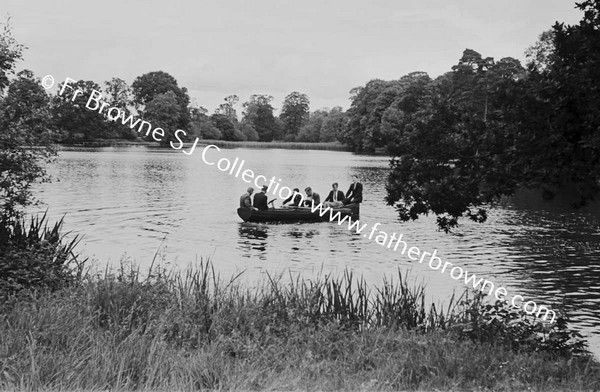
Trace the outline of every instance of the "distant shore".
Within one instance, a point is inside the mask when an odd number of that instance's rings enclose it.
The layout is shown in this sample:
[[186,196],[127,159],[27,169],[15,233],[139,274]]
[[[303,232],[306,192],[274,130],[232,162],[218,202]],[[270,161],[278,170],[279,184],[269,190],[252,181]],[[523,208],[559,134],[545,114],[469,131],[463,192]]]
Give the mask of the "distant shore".
[[[298,142],[281,142],[277,141],[269,142],[247,141],[230,141],[206,139],[199,141],[198,145],[206,145],[213,144],[220,147],[229,148],[250,148],[273,149],[316,150],[343,151],[352,151],[349,147],[337,142],[318,143]],[[140,140],[107,139],[103,140],[97,140],[85,141],[74,143],[60,143],[59,146],[70,147],[106,147],[142,145],[160,147],[159,143]],[[184,144],[184,148],[190,147],[194,144],[190,142]]]

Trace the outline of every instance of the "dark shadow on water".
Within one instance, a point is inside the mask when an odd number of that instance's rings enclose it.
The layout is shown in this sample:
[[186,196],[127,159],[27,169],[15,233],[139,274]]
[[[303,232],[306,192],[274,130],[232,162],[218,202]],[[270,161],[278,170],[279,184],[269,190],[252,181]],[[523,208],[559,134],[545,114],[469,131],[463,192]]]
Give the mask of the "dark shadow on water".
[[600,202],[595,202],[581,209],[573,209],[572,198],[568,193],[558,195],[553,201],[543,201],[540,192],[530,191],[519,191],[511,201],[512,206],[507,210],[497,228],[504,239],[500,245],[509,248],[514,256],[509,262],[511,275],[518,277],[526,294],[553,303],[563,302],[567,311],[578,328],[582,327],[600,338]]
[[260,224],[250,223],[245,222],[239,224],[238,231],[239,234],[238,247],[242,252],[241,253],[242,257],[251,257],[256,254],[258,254],[259,259],[265,260],[266,256],[268,232],[268,226]]

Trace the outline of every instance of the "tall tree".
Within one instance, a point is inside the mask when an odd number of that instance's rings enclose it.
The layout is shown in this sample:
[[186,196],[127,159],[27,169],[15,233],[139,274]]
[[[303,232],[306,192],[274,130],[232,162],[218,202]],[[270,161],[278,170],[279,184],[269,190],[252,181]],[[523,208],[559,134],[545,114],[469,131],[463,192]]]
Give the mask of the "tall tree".
[[398,81],[385,81],[376,79],[368,82],[365,86],[352,89],[350,93],[352,102],[350,107],[347,112],[348,120],[347,127],[342,137],[342,141],[347,144],[356,152],[373,152],[379,147],[384,147],[387,143],[381,132],[381,119],[385,111],[391,104],[398,94],[402,84]]
[[238,123],[237,112],[235,107],[239,101],[239,97],[236,95],[230,95],[225,98],[224,97],[225,103],[221,104],[215,112],[216,114],[220,114],[225,116],[229,118],[232,123],[236,124]]
[[[173,133],[178,128],[185,130],[190,121],[188,107],[190,103],[190,99],[185,87],[179,87],[176,79],[168,73],[161,71],[157,71],[147,73],[136,78],[132,85],[132,89],[134,97],[133,101],[139,110],[146,116],[148,110],[147,106],[149,102],[153,100],[156,96],[170,92],[174,93],[179,108],[178,113],[178,118],[175,127],[172,131]],[[152,125],[162,127],[162,125],[154,124]]]
[[431,82],[428,77],[420,75],[408,75],[400,81],[405,83],[400,94],[384,115],[384,130],[392,137],[388,148],[393,156],[387,187],[389,204],[395,205],[402,220],[417,219],[419,215],[431,213],[437,215],[438,225],[447,231],[458,224],[458,218],[463,216],[479,222],[486,221],[487,211],[480,206],[497,200],[500,196],[513,193],[518,185],[518,172],[511,163],[512,152],[516,146],[511,126],[504,113],[506,108],[514,106],[516,96],[506,91],[514,91],[513,87],[524,70],[515,59],[503,59],[497,64],[490,58],[484,58],[474,51],[467,49],[453,70]]
[[22,59],[22,54],[25,47],[21,44],[18,43],[12,34],[10,23],[10,18],[7,18],[6,22],[2,24],[3,26],[0,35],[0,92],[3,92],[9,83],[9,76],[14,74],[17,62]]
[[554,30],[551,29],[540,34],[536,43],[527,49],[525,53],[528,66],[538,71],[545,71],[552,62],[553,61],[552,57],[555,49],[554,41],[555,37]]
[[279,117],[283,123],[285,139],[292,141],[296,139],[301,128],[308,122],[310,111],[310,102],[308,96],[305,94],[297,92],[291,92],[285,99],[283,103],[282,111]]
[[[123,79],[117,78],[112,78],[111,80],[105,82],[105,90],[104,101],[108,103],[110,107],[117,107],[125,118],[133,114],[131,106],[133,97],[131,88]],[[135,131],[124,125],[122,121],[117,120],[109,123],[108,125],[113,137],[131,139],[135,138],[137,136]]]
[[579,196],[574,205],[581,206],[598,195],[600,180],[600,91],[599,87],[600,70],[600,0],[587,0],[576,5],[584,14],[579,24],[571,26],[558,23],[553,26],[551,37],[554,49],[544,49],[544,53],[548,53],[541,62],[535,61],[530,62],[530,73],[519,95],[521,101],[514,111],[518,111],[517,119],[520,123],[518,138],[527,168],[529,186],[543,188],[546,197],[551,197],[564,188],[574,188]]
[[[174,141],[175,140],[174,136],[180,116],[181,107],[177,101],[177,97],[173,91],[168,91],[161,94],[157,94],[151,101],[147,103],[145,111],[146,113],[145,119],[152,124],[153,129],[158,127],[164,130],[164,136],[159,138],[162,145],[168,145],[170,141]],[[150,141],[152,137],[150,133],[148,137]]]
[[271,104],[273,97],[268,95],[252,95],[248,101],[244,103],[243,108],[244,106],[243,120],[253,126],[259,137],[259,141],[271,141],[279,138],[281,134],[281,126],[273,114],[274,110]]
[[189,107],[190,117],[190,122],[188,136],[190,140],[197,137],[201,139],[221,139],[222,135],[221,131],[215,127],[209,116],[207,116],[208,111],[205,107]]

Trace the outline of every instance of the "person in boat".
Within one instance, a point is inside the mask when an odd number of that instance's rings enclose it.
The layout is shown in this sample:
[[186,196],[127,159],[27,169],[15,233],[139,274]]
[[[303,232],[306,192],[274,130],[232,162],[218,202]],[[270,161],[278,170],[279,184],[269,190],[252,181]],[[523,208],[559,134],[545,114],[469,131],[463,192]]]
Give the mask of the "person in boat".
[[255,209],[257,209],[252,206],[251,196],[254,191],[254,188],[250,187],[247,190],[247,192],[243,194],[240,198],[240,208]]
[[261,211],[268,210],[268,199],[266,195],[266,192],[268,188],[268,186],[264,185],[259,193],[255,194],[254,199],[254,207]]
[[[284,206],[291,207],[300,206],[302,202],[303,197],[300,192],[298,187],[293,189],[293,194],[283,201],[282,205]],[[285,204],[290,203],[289,206]]]
[[316,206],[316,205],[320,204],[320,196],[317,192],[313,192],[311,187],[306,187],[305,190],[307,197],[304,202],[304,205],[310,207]]
[[344,206],[343,202],[345,198],[344,193],[338,189],[338,184],[337,182],[332,184],[332,189],[329,193],[324,203],[324,207],[330,207],[334,208]]
[[363,200],[363,186],[358,180],[358,176],[354,175],[353,178],[353,182],[350,186],[346,194],[346,196],[343,202],[344,205],[355,203],[361,203]]

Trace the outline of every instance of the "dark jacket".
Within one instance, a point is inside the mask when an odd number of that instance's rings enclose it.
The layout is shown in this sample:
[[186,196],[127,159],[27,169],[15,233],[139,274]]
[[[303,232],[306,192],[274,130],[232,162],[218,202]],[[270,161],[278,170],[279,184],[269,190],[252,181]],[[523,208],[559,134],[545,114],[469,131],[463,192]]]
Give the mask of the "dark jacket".
[[268,201],[267,197],[265,193],[260,192],[260,193],[255,194],[254,199],[254,207],[260,210],[268,210]]
[[351,184],[349,189],[346,194],[346,198],[345,203],[361,203],[363,199],[362,192],[363,194],[363,187],[361,183],[360,182],[356,182],[356,183]]
[[[332,189],[329,193],[329,194],[325,200],[325,202],[333,202],[334,200],[334,192]],[[338,190],[337,193],[337,201],[338,201],[342,202],[344,199],[344,194],[342,191]]]
[[282,202],[285,204],[291,201],[292,203],[289,205],[295,206],[299,206],[302,201],[303,198],[301,194],[297,193],[293,194]]

